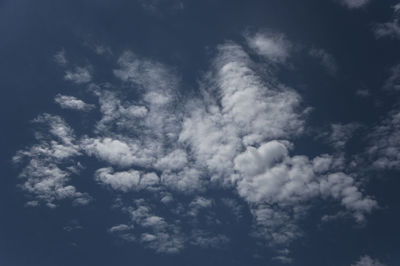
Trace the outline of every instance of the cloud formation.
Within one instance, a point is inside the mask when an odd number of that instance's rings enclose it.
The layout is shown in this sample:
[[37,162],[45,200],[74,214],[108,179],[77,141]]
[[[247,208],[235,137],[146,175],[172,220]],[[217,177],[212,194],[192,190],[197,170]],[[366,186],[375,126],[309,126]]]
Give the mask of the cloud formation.
[[[126,195],[133,196],[128,203],[120,202],[115,205],[128,216],[129,220],[111,227],[108,231],[130,241],[134,241],[158,252],[177,253],[189,244],[207,248],[223,245],[229,241],[225,235],[210,230],[224,224],[215,211],[216,205],[230,208],[239,220],[242,207],[245,203],[253,217],[253,232],[255,237],[262,239],[278,250],[277,260],[290,260],[285,251],[290,244],[303,234],[298,222],[307,215],[315,199],[332,199],[359,222],[364,221],[366,215],[378,206],[376,201],[364,195],[356,179],[346,172],[343,161],[332,155],[323,154],[310,159],[307,155],[292,155],[294,147],[293,140],[304,133],[308,109],[302,105],[302,98],[295,90],[280,83],[272,73],[264,72],[242,45],[228,41],[218,46],[208,71],[200,79],[198,94],[190,97],[181,90],[181,80],[173,68],[158,62],[140,57],[129,51],[122,53],[117,61],[118,67],[112,71],[120,83],[103,85],[89,84],[88,91],[97,97],[101,118],[93,124],[92,130],[78,137],[61,117],[44,114],[35,120],[48,126],[44,134],[38,134],[38,143],[17,153],[14,160],[25,164],[21,174],[25,181],[22,187],[37,204],[42,202],[54,208],[59,200],[72,199],[75,203],[86,204],[91,200],[88,194],[79,192],[70,183],[79,172],[83,158],[96,159],[101,166],[93,174],[96,183],[106,188],[119,199]],[[283,35],[266,35],[259,33],[247,37],[248,45],[266,62],[275,63],[288,61],[290,46]],[[78,69],[66,78],[78,83],[88,83],[91,79],[90,73]],[[88,105],[75,98],[58,95],[60,104],[78,109]],[[207,194],[210,188],[228,191],[240,200],[212,198]],[[160,204],[168,206],[166,213],[159,208]]]

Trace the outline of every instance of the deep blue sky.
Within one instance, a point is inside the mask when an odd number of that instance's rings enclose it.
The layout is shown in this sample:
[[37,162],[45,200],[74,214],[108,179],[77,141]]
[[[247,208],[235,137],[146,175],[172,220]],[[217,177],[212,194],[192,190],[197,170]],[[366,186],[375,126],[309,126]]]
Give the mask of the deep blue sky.
[[[399,3],[395,1],[307,0],[202,0],[114,0],[84,0],[54,1],[0,0],[0,214],[0,265],[11,266],[239,265],[281,265],[285,263],[302,266],[365,266],[400,265],[400,196],[398,192],[400,164],[400,111],[399,107],[400,51]],[[159,184],[140,189],[131,183],[136,170],[142,176],[153,172],[158,179]],[[329,170],[317,171],[313,159],[327,156],[332,160]],[[67,125],[75,132],[69,136],[53,134],[51,128]],[[53,180],[57,186],[27,188],[26,182],[36,185],[44,180]],[[73,150],[69,156],[58,157],[56,143]],[[168,157],[174,150],[186,159],[181,170],[177,165],[182,162]],[[302,170],[288,171],[297,165],[296,156],[307,158]],[[77,190],[63,197],[57,189],[72,185]],[[55,181],[57,174],[45,172],[55,167],[69,173]],[[346,177],[333,184],[329,176],[338,173]],[[256,210],[273,210],[274,215],[261,217]],[[156,100],[165,93],[170,98],[165,106]],[[276,239],[286,233],[296,235],[285,242]],[[141,113],[130,114],[130,107],[142,106]],[[188,178],[188,188],[179,183],[181,176]],[[239,98],[229,95],[231,87],[237,89]],[[188,170],[198,171],[202,182],[195,183],[195,173]],[[149,213],[137,215],[139,208],[148,208]],[[292,184],[294,193],[282,196]],[[157,240],[143,240],[150,232]],[[247,136],[258,135],[256,140],[247,142]],[[141,146],[135,152],[132,145],[137,141]],[[174,247],[174,251],[163,249],[165,245]],[[267,149],[269,144],[282,150]],[[258,152],[256,157],[250,157],[251,151]],[[34,151],[34,147],[51,151]],[[242,66],[249,71],[241,74]],[[118,173],[129,176],[125,180]]]

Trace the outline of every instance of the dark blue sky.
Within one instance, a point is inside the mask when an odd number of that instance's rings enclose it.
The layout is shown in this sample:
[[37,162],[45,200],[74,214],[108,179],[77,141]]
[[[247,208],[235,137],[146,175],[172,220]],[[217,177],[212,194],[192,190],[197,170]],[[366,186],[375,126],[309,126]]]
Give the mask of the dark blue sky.
[[398,192],[400,164],[400,22],[400,3],[396,1],[361,0],[254,0],[250,1],[220,0],[50,1],[0,0],[0,164],[0,266],[199,265],[393,266],[400,265],[399,247],[400,197]]

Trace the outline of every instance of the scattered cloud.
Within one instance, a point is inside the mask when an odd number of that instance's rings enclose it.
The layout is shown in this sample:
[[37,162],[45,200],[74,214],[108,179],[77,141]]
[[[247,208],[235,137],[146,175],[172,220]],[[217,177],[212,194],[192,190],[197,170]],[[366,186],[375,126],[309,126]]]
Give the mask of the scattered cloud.
[[[377,201],[363,194],[355,178],[346,172],[343,163],[332,155],[324,154],[313,158],[303,155],[292,155],[294,147],[293,140],[304,133],[308,109],[303,106],[301,96],[294,90],[280,83],[272,73],[265,73],[251,58],[244,47],[233,42],[227,42],[218,46],[208,71],[200,79],[198,96],[189,98],[181,88],[180,78],[173,68],[158,62],[142,58],[129,51],[122,53],[113,72],[119,81],[111,85],[90,85],[90,91],[98,98],[101,117],[94,125],[93,130],[78,137],[61,117],[44,114],[35,121],[48,125],[44,133],[37,133],[37,144],[18,152],[14,158],[14,162],[26,163],[20,175],[26,182],[21,186],[33,199],[31,206],[42,202],[54,208],[59,200],[68,199],[84,204],[89,202],[90,196],[77,190],[71,183],[80,170],[78,159],[90,157],[98,160],[101,166],[92,174],[100,187],[106,187],[117,197],[133,191],[134,203],[117,205],[130,219],[112,227],[109,231],[127,240],[139,243],[158,252],[177,253],[189,245],[204,247],[222,246],[229,241],[226,236],[210,232],[201,225],[224,225],[215,211],[216,203],[228,207],[239,219],[245,204],[252,215],[254,237],[262,239],[278,250],[278,258],[289,260],[286,250],[292,241],[303,235],[300,222],[308,213],[314,199],[333,200],[359,222],[364,221],[366,215],[377,207]],[[259,33],[246,36],[250,48],[261,55],[260,60],[284,63],[288,59],[290,44],[283,35]],[[207,195],[208,188],[228,190],[242,202],[225,198],[221,201]],[[78,68],[66,78],[80,84],[91,81],[90,72]],[[340,127],[335,134],[334,143],[340,146],[347,135],[347,128]],[[167,211],[158,209],[159,203],[170,206]],[[75,108],[80,100],[73,98]],[[136,97],[127,97],[132,92]]]

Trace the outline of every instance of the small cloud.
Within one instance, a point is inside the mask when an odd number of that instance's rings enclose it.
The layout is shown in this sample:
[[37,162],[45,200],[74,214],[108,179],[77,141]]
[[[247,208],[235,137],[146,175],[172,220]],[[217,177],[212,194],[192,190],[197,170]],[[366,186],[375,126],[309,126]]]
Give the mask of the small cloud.
[[54,58],[54,61],[58,64],[62,66],[66,65],[68,62],[67,58],[66,60],[65,50],[63,49],[61,50],[55,54],[53,58]]
[[89,111],[96,107],[95,106],[91,104],[88,104],[81,100],[76,98],[76,97],[57,94],[55,98],[55,102],[60,105],[61,108],[65,109],[69,109],[83,111]]
[[309,52],[310,56],[311,56],[319,60],[320,63],[326,70],[330,75],[335,75],[337,72],[337,66],[336,61],[333,56],[323,49],[312,48]]
[[360,97],[364,97],[365,98],[370,96],[371,94],[369,90],[367,89],[358,89],[355,94]]
[[65,77],[64,75],[65,80],[68,80],[78,84],[86,83],[90,82],[92,78],[90,68],[88,67],[77,67],[73,70],[67,70],[65,73]]
[[370,256],[366,255],[364,256],[363,256],[355,263],[350,266],[386,266],[386,265],[377,260],[371,258]]
[[350,9],[354,9],[361,8],[367,5],[370,1],[371,0],[341,0],[341,3],[345,6]]
[[245,36],[249,46],[251,48],[258,54],[274,62],[282,62],[286,61],[289,56],[289,52],[291,48],[291,44],[286,38],[283,34],[278,34],[262,32],[259,32],[253,35],[248,34]]
[[373,28],[376,38],[389,37],[396,39],[400,39],[400,22],[399,18],[400,10],[400,4],[396,4],[396,5],[392,7],[394,12],[392,20],[387,22],[375,24]]
[[390,69],[390,75],[387,79],[384,84],[383,89],[390,91],[400,91],[400,64],[398,64]]

